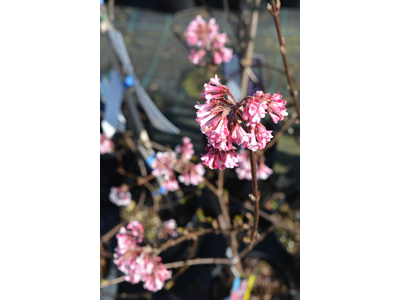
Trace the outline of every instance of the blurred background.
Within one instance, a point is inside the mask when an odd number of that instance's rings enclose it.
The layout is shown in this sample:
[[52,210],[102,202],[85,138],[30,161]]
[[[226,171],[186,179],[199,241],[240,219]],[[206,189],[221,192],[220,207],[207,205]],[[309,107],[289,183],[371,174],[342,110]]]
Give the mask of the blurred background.
[[[237,35],[241,1],[225,1],[229,7],[224,6],[224,1],[164,0],[117,1],[104,1],[115,28],[120,31],[135,72],[143,87],[155,105],[168,120],[180,130],[180,134],[169,134],[156,129],[149,120],[136,95],[133,95],[142,121],[151,141],[172,148],[182,143],[182,137],[187,136],[191,138],[197,156],[204,152],[206,140],[197,123],[195,106],[201,99],[200,95],[204,85],[214,74],[192,64],[188,59],[189,49],[182,35],[190,21],[200,14],[206,21],[214,16],[222,32],[228,33],[229,41],[228,46],[240,55],[242,48],[238,41]],[[299,227],[300,217],[300,125],[294,122],[283,133],[275,145],[265,152],[266,164],[275,171],[267,180],[258,182],[262,194],[260,209],[272,214],[284,216],[292,212],[298,212],[287,220],[291,226]],[[249,85],[249,89],[257,87],[265,92],[274,93],[279,92],[287,102],[289,117],[295,110],[289,91],[274,20],[267,8],[267,0],[261,2],[254,48],[253,62],[259,64],[253,70],[259,81]],[[278,228],[255,248],[258,258],[263,257],[279,274],[281,292],[262,299],[299,299],[300,282],[299,277],[300,236]],[[179,278],[171,289],[153,295],[153,299],[223,299],[217,287],[223,279],[223,269],[208,265],[191,267]],[[300,0],[283,1],[279,16],[282,34],[285,38],[287,57],[292,79],[300,99]],[[118,180],[111,183],[103,178],[101,182],[101,236],[120,222],[119,208],[107,200],[110,186],[118,184]],[[251,182],[238,180],[234,170],[227,170],[226,188],[232,196],[230,214],[241,213],[239,206],[235,207],[234,201],[243,202],[251,190]],[[223,241],[216,236],[204,236],[198,251],[199,257],[221,257],[225,255]],[[124,283],[107,288],[101,299],[133,298],[132,293],[143,291],[140,286]],[[100,46],[100,63],[101,79],[108,78],[113,67],[105,37],[101,33]],[[232,63],[218,65],[217,74],[225,80],[234,75],[235,67]],[[192,200],[190,205],[182,209],[190,216],[207,201],[206,195]],[[121,275],[109,260],[105,276],[110,280]],[[182,249],[173,249],[162,261],[176,261]],[[101,171],[104,177],[110,165],[111,158],[101,159]],[[285,122],[275,124],[268,121],[266,127],[277,133]],[[260,220],[260,226],[263,230],[271,225],[267,220]],[[188,222],[173,215],[180,227]],[[122,113],[126,115],[126,104],[122,102]],[[101,99],[101,111],[107,105]],[[112,252],[114,240],[108,250]],[[129,130],[128,123],[123,130]]]

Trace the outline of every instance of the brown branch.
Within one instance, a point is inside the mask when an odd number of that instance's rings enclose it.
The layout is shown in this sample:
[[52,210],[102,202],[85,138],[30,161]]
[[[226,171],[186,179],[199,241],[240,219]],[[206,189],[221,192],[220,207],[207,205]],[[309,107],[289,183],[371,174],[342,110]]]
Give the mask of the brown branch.
[[[293,233],[297,234],[301,234],[299,229],[289,227],[288,225],[281,220],[279,220],[276,216],[268,214],[262,210],[259,211],[260,217],[261,217],[274,224],[275,225],[280,226],[286,230]],[[231,196],[231,200],[236,203],[241,205],[248,210],[253,212],[255,211],[254,207],[250,204],[248,203],[244,203],[232,197]]]
[[[176,280],[187,270],[189,266],[185,265],[186,266],[181,267],[173,276],[169,282],[167,284],[165,288],[168,289],[172,288],[172,287],[175,283]],[[191,259],[194,258],[195,254],[198,244],[198,238],[194,238],[196,239],[193,239],[193,243],[191,249],[191,250],[186,260],[186,262]]]
[[228,264],[228,265],[232,264],[232,260],[224,258],[197,258],[195,259],[189,260],[185,262],[186,261],[181,261],[165,264],[164,265],[165,268],[168,269],[181,267],[186,265],[189,266],[193,265],[212,264]]
[[250,238],[250,242],[249,247],[251,248],[253,242],[256,236],[259,220],[259,212],[260,210],[259,205],[260,193],[258,190],[257,176],[256,165],[256,161],[255,152],[249,150],[250,154],[251,170],[252,177],[253,193],[252,197],[251,197],[255,204],[255,208],[254,213],[255,211],[254,222],[254,226],[253,226]]
[[[267,235],[275,230],[278,225],[279,224],[274,224],[271,226],[266,230],[253,242],[252,247],[248,247],[243,250],[240,254],[239,257],[242,258],[255,246],[264,239]],[[290,217],[296,213],[297,213],[298,209],[293,211],[282,219],[282,221],[283,221]]]
[[223,217],[220,223],[220,225],[223,230],[230,229],[230,218],[225,204],[223,198],[223,190],[224,180],[223,173],[224,175],[224,170],[219,170],[218,175],[218,183],[217,196],[220,207],[221,208],[222,216]]
[[117,294],[105,292],[101,292],[101,296],[107,296],[111,297],[115,299],[144,299],[142,298],[152,299],[152,293],[148,292],[139,293],[137,294],[131,293],[127,293]]
[[111,280],[107,280],[104,282],[100,284],[100,288],[102,288],[115,284],[120,283],[125,281],[125,276],[122,276]]
[[299,103],[297,97],[297,93],[294,89],[291,77],[287,60],[286,51],[286,47],[284,39],[281,32],[281,29],[278,15],[279,13],[280,3],[278,7],[275,4],[275,0],[270,0],[272,7],[270,8],[269,9],[274,19],[281,48],[281,51],[284,63],[287,80],[289,84],[290,89],[289,91],[291,95],[295,105],[299,120],[300,120],[300,110]]
[[[198,258],[186,261],[181,261],[170,263],[164,264],[164,267],[167,269],[177,268],[185,266],[197,265],[210,264],[225,264],[230,265],[232,264],[232,260],[224,258]],[[102,288],[125,281],[125,276],[122,276],[112,280],[108,280],[100,285],[100,288]]]
[[123,221],[121,222],[112,228],[112,229],[102,236],[100,242],[103,244],[107,243],[109,240],[119,232],[120,228],[126,225],[127,225],[128,222],[127,221]]

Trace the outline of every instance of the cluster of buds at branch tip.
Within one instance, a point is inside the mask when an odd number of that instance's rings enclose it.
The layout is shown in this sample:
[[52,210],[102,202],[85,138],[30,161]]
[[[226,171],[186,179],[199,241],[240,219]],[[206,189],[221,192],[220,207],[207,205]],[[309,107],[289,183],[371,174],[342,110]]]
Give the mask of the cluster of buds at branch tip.
[[211,18],[208,23],[199,15],[195,19],[190,22],[184,33],[187,43],[191,47],[197,47],[191,49],[188,58],[193,64],[199,64],[208,51],[213,54],[213,63],[217,65],[223,62],[229,62],[233,55],[233,50],[225,46],[227,39],[227,33],[219,33],[219,27],[214,18]]
[[194,154],[193,145],[189,137],[183,137],[183,145],[176,146],[175,151],[171,150],[164,152],[158,152],[151,164],[153,169],[152,174],[155,176],[163,176],[164,180],[163,188],[169,191],[177,191],[180,187],[175,175],[175,169],[178,168],[182,170],[182,174],[178,178],[179,181],[186,185],[190,185],[191,184],[196,186],[203,181],[203,177],[205,170],[202,164],[193,165],[190,161]]
[[161,257],[157,256],[153,248],[148,245],[145,246],[141,244],[144,238],[144,233],[142,224],[137,221],[134,221],[129,223],[126,227],[122,227],[116,236],[118,244],[114,254],[114,262],[119,270],[125,274],[124,279],[133,284],[139,283],[141,280],[144,284],[143,287],[150,291],[158,291],[163,287],[166,280],[171,278],[172,272],[166,269],[161,261]]
[[269,114],[274,122],[282,121],[287,114],[285,106],[286,102],[279,93],[271,95],[266,94],[262,91],[258,91],[251,96],[248,96],[239,102],[235,98],[227,86],[221,84],[217,75],[209,80],[211,82],[205,84],[203,92],[201,96],[205,103],[203,104],[198,103],[195,107],[198,111],[196,120],[201,128],[202,133],[206,135],[209,144],[206,148],[207,154],[203,154],[201,159],[205,165],[212,169],[217,169],[222,170],[226,168],[233,168],[239,166],[238,161],[238,155],[234,150],[236,149],[234,144],[241,145],[242,150],[246,148],[250,150],[255,151],[263,149],[273,136],[271,130],[267,130],[261,122],[265,115]]

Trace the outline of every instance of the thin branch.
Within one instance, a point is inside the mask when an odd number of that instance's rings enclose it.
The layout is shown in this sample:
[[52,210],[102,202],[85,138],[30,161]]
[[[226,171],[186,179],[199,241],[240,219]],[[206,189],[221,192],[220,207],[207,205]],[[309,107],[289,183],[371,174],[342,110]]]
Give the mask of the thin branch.
[[[176,272],[168,283],[168,288],[166,285],[166,289],[170,289],[175,283],[176,280],[187,270],[189,266],[185,265],[186,266],[183,266]],[[191,250],[186,260],[186,262],[195,257],[195,253],[198,245],[198,239],[196,238],[197,239],[193,239],[193,243],[191,249]]]
[[[239,257],[241,258],[245,257],[246,254],[260,242],[270,233],[274,231],[278,225],[276,224],[275,224],[271,226],[266,230],[253,242],[252,247],[248,247],[243,250],[240,254]],[[293,211],[282,219],[282,221],[283,221],[295,214],[299,209]]]
[[101,296],[108,296],[115,299],[144,299],[142,298],[152,299],[152,293],[148,292],[139,293],[137,294],[129,293],[117,294],[105,292],[101,292]]
[[252,178],[253,192],[253,196],[251,197],[255,204],[254,226],[253,226],[250,238],[250,246],[249,244],[250,248],[256,236],[259,220],[259,213],[260,209],[259,208],[259,204],[260,194],[258,190],[257,176],[256,165],[256,161],[255,152],[249,150],[250,154],[251,170]]
[[111,280],[107,280],[104,282],[100,284],[100,288],[102,288],[115,284],[120,283],[125,281],[125,276],[122,276]]
[[107,243],[109,240],[119,232],[120,228],[126,225],[127,225],[127,221],[123,221],[121,222],[115,226],[109,231],[101,237],[100,242],[103,244]]
[[290,74],[287,58],[286,53],[286,47],[284,39],[282,35],[281,30],[278,14],[279,14],[280,4],[279,2],[277,7],[274,0],[270,0],[272,6],[268,8],[270,12],[274,19],[279,39],[280,47],[284,63],[286,74],[287,79],[290,89],[289,91],[291,95],[295,105],[299,120],[300,120],[300,108],[299,103],[297,97],[297,93],[294,88]]
[[181,261],[165,264],[164,265],[165,268],[168,269],[181,267],[186,265],[189,266],[194,265],[213,264],[225,264],[230,265],[232,264],[232,260],[225,258],[197,258],[195,259],[189,260],[185,262],[186,261]]
[[218,194],[217,195],[221,210],[223,218],[223,222],[220,225],[223,230],[228,229],[230,229],[230,218],[225,204],[223,198],[223,192],[224,178],[223,173],[224,175],[224,170],[219,170],[218,175],[218,191],[217,189]]
[[[286,230],[293,233],[298,234],[300,234],[300,230],[289,226],[281,220],[279,220],[276,216],[272,215],[269,214],[262,210],[259,211],[260,217],[261,217],[275,225],[280,226]],[[231,201],[241,205],[248,210],[252,212],[256,211],[255,210],[254,208],[251,204],[247,203],[244,203],[237,199],[233,197],[231,197]]]
[[[225,258],[198,258],[186,261],[181,261],[170,263],[164,264],[164,267],[167,269],[177,268],[185,266],[197,265],[210,264],[223,264],[230,265],[232,264],[232,260]],[[125,276],[122,276],[112,280],[107,280],[107,281],[100,284],[100,288],[104,288],[111,285],[123,282],[125,281]]]

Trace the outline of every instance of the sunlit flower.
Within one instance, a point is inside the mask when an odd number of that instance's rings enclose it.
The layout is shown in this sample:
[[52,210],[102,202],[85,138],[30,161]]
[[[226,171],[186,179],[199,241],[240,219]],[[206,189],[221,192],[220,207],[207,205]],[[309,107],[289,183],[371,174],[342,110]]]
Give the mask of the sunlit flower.
[[129,188],[127,185],[123,185],[120,187],[111,187],[109,197],[110,201],[119,206],[126,206],[131,203],[132,199],[131,197],[131,193],[129,192]]
[[203,163],[211,169],[217,169],[222,170],[226,168],[230,168],[237,167],[238,165],[238,157],[237,153],[233,150],[225,151],[221,151],[217,149],[213,148],[211,145],[205,148],[205,150],[210,151],[206,154],[201,154],[202,156],[201,161],[202,159]]

